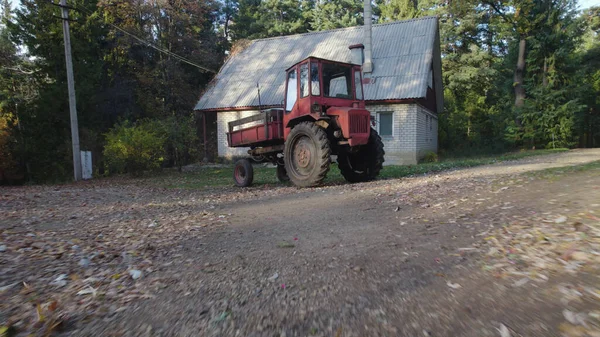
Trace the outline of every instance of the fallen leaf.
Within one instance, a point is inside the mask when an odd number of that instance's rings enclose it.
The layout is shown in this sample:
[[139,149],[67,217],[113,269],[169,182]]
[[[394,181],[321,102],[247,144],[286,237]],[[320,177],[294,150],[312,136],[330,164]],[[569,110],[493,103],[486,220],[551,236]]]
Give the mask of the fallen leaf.
[[553,221],[558,224],[565,223],[567,221],[567,217],[565,216],[560,216],[558,217]]
[[447,284],[450,288],[454,289],[458,289],[462,287],[461,285],[457,283],[453,283],[449,281],[448,280]]
[[510,331],[505,325],[501,323],[499,328],[497,328],[498,332],[499,332],[501,337],[511,337],[511,335]]
[[87,286],[87,287],[83,289],[78,292],[77,291],[77,295],[83,295],[92,294],[93,297],[96,297],[96,292],[97,290],[90,286]]
[[129,275],[130,275],[132,279],[136,280],[138,279],[142,276],[142,272],[140,270],[134,269],[133,270],[129,270]]

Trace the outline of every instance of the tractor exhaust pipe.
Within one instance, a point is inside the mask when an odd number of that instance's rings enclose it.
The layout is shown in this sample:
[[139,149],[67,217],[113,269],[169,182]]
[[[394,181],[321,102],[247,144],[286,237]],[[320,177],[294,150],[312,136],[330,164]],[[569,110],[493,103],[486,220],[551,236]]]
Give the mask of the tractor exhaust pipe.
[[364,73],[370,73],[373,71],[372,52],[372,11],[371,0],[364,0],[364,41],[365,39],[364,48],[364,63],[362,69]]

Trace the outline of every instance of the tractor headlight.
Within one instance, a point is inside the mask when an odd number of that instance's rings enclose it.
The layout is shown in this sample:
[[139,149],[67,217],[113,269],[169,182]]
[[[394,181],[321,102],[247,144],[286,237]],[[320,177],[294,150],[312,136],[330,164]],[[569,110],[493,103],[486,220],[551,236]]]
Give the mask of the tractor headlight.
[[315,102],[311,105],[311,110],[313,113],[317,113],[321,112],[321,107],[319,103]]

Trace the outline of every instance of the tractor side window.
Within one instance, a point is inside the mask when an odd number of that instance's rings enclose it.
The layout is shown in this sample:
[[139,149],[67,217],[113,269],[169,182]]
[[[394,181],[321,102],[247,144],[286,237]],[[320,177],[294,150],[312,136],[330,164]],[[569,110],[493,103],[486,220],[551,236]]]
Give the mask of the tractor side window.
[[356,95],[356,99],[358,100],[362,100],[363,98],[363,91],[360,73],[360,71],[355,71],[354,73],[355,77],[354,79]]
[[348,66],[337,64],[323,63],[322,67],[323,77],[323,96],[330,97],[352,99],[353,95],[350,91],[352,87],[351,84],[352,79],[351,75],[352,69]]
[[308,64],[305,63],[300,66],[300,87],[301,97],[305,97],[308,96],[309,91],[308,78]]
[[295,69],[288,73],[287,89],[286,98],[286,106],[285,108],[287,112],[290,112],[292,109],[297,100],[297,74]]
[[316,63],[311,63],[311,94],[315,96],[320,96],[320,86],[319,77],[318,64]]

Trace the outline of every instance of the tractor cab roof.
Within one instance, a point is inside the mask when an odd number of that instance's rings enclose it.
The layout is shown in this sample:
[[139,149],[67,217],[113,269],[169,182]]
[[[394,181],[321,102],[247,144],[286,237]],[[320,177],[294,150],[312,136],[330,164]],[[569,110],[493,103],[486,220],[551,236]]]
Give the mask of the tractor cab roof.
[[287,71],[301,63],[305,62],[307,60],[311,60],[324,61],[328,63],[333,63],[342,65],[346,65],[350,67],[361,67],[357,65],[349,63],[336,61],[317,57],[311,56],[308,57],[297,62],[285,70],[287,73]]

